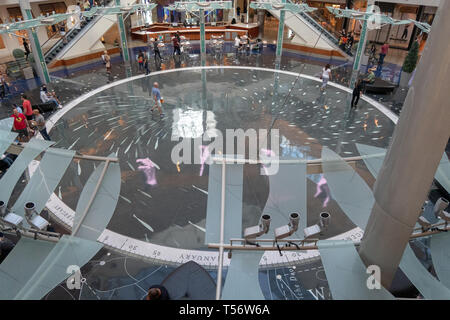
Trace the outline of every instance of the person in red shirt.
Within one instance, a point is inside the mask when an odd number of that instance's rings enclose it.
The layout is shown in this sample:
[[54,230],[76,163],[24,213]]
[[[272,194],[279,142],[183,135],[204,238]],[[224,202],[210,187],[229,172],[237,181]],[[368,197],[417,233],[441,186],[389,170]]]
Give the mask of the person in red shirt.
[[21,113],[15,108],[14,107],[12,117],[14,118],[13,127],[13,131],[18,132],[19,134],[19,139],[22,139],[23,142],[27,142],[29,137],[28,130],[28,124],[25,115]]
[[388,52],[389,46],[390,45],[386,43],[385,42],[381,48],[380,56],[379,60],[379,64],[382,65],[384,62],[384,60]]
[[23,110],[25,114],[27,120],[30,121],[31,121],[33,117],[33,113],[31,104],[29,100],[27,100],[27,98],[25,94],[22,94],[21,97],[21,99],[23,103]]
[[181,55],[180,47],[180,43],[177,37],[175,37],[171,40],[173,41],[174,51],[174,56],[177,52],[178,55]]

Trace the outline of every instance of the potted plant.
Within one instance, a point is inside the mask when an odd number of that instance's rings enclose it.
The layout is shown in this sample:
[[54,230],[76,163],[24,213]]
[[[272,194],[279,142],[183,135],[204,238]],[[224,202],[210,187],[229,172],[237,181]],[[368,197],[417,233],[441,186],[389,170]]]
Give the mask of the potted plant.
[[18,60],[23,59],[25,56],[25,52],[21,49],[17,48],[15,49],[14,49],[12,53],[15,59]]
[[405,59],[402,69],[400,84],[401,87],[407,87],[413,73],[416,68],[419,57],[419,42],[415,41],[412,46]]

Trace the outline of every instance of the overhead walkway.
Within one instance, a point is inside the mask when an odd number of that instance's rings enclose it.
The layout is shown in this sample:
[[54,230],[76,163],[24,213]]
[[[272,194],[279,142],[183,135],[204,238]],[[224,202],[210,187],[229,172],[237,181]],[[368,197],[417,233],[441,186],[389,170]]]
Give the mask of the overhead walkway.
[[[297,43],[304,46],[331,51],[338,51],[342,56],[348,60],[352,60],[352,56],[339,48],[339,39],[327,30],[320,24],[309,14],[304,12],[296,14],[297,13],[286,12],[285,17],[285,25],[294,32],[295,36],[292,40],[293,43]],[[280,10],[268,10],[275,17],[279,20]]]

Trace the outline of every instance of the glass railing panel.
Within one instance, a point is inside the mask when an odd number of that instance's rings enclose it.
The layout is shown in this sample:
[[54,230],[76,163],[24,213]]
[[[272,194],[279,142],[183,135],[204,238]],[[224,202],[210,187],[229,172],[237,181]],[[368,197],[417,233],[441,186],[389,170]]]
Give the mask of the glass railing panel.
[[0,180],[1,187],[0,190],[0,200],[1,200],[8,204],[10,198],[14,188],[20,178],[29,164],[34,159],[43,151],[50,147],[54,142],[33,138],[26,145],[17,158],[16,158],[11,166]]
[[16,295],[24,286],[43,262],[51,251],[55,246],[55,243],[47,241],[37,240],[22,237],[0,266],[0,300],[12,300]]
[[450,244],[450,232],[445,232],[447,233],[442,233],[432,236],[430,249],[434,268],[439,279],[446,287],[450,289],[450,252],[449,248]]
[[25,213],[24,205],[28,202],[33,202],[35,206],[35,212],[40,213],[61,179],[72,159],[75,154],[75,150],[68,150],[49,148],[40,162],[30,180],[12,208],[11,211],[20,216],[24,217]]
[[444,286],[444,284],[440,282],[427,270],[416,256],[413,250],[410,245],[407,245],[405,249],[404,253],[399,265],[402,270],[408,278],[421,294],[425,299],[433,299],[440,300],[444,299],[446,300],[450,299],[450,289]]
[[[102,177],[102,173],[106,164],[102,163],[94,171],[86,183],[78,201],[74,223],[72,230],[77,230],[74,235],[81,238],[96,241],[109,222],[113,214],[116,207],[120,192],[120,168],[118,163],[109,163],[104,176]],[[93,202],[83,218],[84,214],[88,204],[95,191],[97,185],[101,177],[103,179]],[[115,156],[114,153],[109,156]]]
[[367,268],[362,261],[352,241],[332,241],[322,240],[317,243],[328,282],[334,300],[393,300],[394,296],[388,291],[382,287],[376,290],[370,289],[367,284],[368,280]]

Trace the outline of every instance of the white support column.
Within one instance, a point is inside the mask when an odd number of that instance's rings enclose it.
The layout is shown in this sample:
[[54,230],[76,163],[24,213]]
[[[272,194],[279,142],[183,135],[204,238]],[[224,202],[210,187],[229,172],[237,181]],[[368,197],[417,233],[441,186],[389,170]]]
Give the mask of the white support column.
[[448,43],[448,36],[450,32],[450,1],[441,1],[437,15],[412,86],[409,91],[389,149],[374,187],[375,203],[361,243],[360,254],[366,265],[378,265],[381,270],[381,282],[385,288],[389,289],[413,229],[420,215],[422,205],[426,199],[436,171],[450,135],[450,127],[448,121],[450,117],[450,91],[448,85],[448,72],[450,64],[450,47]]
[[[41,82],[45,84],[51,81],[50,77],[41,47],[36,30],[33,28],[27,30],[29,40],[32,48],[32,52],[35,62],[37,68],[37,72]],[[31,8],[29,0],[19,0],[19,3],[24,20],[28,20],[33,19]]]

